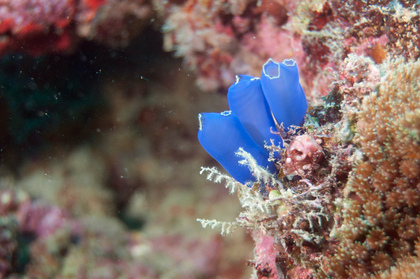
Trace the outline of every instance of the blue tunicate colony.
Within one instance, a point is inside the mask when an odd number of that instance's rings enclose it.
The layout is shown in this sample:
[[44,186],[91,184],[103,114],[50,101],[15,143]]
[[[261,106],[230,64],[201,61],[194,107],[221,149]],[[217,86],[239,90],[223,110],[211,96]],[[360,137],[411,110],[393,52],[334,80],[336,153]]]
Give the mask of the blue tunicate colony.
[[299,126],[303,124],[307,108],[307,101],[303,90],[299,82],[298,68],[294,60],[284,60],[281,64],[269,59],[263,66],[261,78],[244,75],[237,76],[237,80],[228,90],[228,100],[230,111],[225,111],[221,113],[200,113],[198,139],[202,146],[213,158],[219,162],[234,179],[243,184],[255,182],[256,178],[252,174],[251,170],[246,166],[239,164],[240,159],[234,154],[241,148],[250,153],[259,165],[274,174],[276,170],[274,162],[268,160],[269,156],[268,150],[264,148],[264,144],[269,144],[271,138],[277,146],[283,147],[282,138],[270,131],[277,131],[275,121],[287,131],[292,125]]

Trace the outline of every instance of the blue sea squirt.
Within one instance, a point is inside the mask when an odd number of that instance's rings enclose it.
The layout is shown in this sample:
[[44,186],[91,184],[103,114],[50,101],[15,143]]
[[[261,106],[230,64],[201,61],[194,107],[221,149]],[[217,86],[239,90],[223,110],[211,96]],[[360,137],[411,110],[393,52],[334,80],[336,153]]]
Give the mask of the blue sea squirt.
[[276,126],[282,127],[287,131],[292,125],[299,126],[303,124],[307,108],[307,101],[303,90],[299,82],[299,77],[296,62],[290,58],[278,63],[270,58],[263,66],[261,78],[243,75],[237,76],[237,81],[229,88],[227,96],[230,110],[219,113],[200,113],[198,137],[200,143],[207,152],[224,167],[231,176],[240,183],[250,185],[257,181],[257,177],[250,166],[242,163],[237,151],[242,150],[250,154],[255,160],[258,165],[274,175],[276,171],[275,163],[269,159],[269,153],[265,146],[272,143],[283,149],[283,143]]

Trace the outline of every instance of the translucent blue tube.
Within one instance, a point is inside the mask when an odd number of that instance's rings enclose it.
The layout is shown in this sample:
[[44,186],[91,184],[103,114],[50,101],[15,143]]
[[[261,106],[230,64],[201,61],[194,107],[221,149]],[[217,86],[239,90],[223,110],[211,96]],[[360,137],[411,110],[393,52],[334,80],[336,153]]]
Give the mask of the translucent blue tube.
[[245,75],[238,75],[236,83],[235,83],[229,88],[227,97],[230,109],[237,117],[246,130],[257,144],[263,148],[264,148],[264,143],[270,145],[270,139],[274,139],[274,144],[282,146],[282,141],[279,135],[271,133],[277,129],[268,104],[264,96],[259,78]]
[[307,101],[303,90],[299,82],[299,78],[298,69],[295,61],[291,59],[285,60],[281,63],[278,63],[270,59],[263,65],[263,71],[261,77],[261,84],[264,95],[277,122],[279,124],[283,123],[283,127],[287,130],[292,125],[301,126],[304,122],[304,118],[307,108]]
[[228,100],[231,111],[227,111],[220,113],[199,113],[200,128],[198,134],[198,138],[202,146],[213,158],[217,160],[234,179],[243,184],[256,181],[256,177],[252,173],[249,166],[238,164],[243,158],[237,156],[238,149],[242,148],[253,157],[258,165],[274,175],[276,170],[274,163],[270,161],[268,151],[264,147],[265,142],[269,144],[272,138],[277,146],[283,147],[281,136],[271,133],[270,129],[275,131],[275,120],[287,130],[293,125],[302,126],[307,108],[306,97],[300,84],[298,71],[295,60],[284,60],[281,64],[269,59],[263,66],[261,78],[243,75],[237,77],[237,82],[230,87],[228,93]]
[[260,166],[267,168],[271,173],[275,173],[275,168],[274,163],[268,161],[268,154],[266,150],[258,145],[251,137],[242,125],[237,117],[230,111],[226,111],[221,113],[203,113],[199,114],[199,126],[198,137],[199,141],[203,147],[215,160],[219,162],[222,166],[234,179],[243,184],[256,181],[256,179],[252,174],[248,166],[240,165],[238,162],[243,159],[235,154],[241,146],[246,152],[250,153]]

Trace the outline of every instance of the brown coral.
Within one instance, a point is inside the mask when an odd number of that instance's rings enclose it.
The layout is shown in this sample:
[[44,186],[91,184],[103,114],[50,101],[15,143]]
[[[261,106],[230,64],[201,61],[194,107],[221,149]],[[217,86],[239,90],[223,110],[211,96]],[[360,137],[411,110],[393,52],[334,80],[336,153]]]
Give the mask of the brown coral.
[[374,276],[373,278],[380,279],[392,279],[415,278],[420,278],[420,261],[418,257],[420,250],[420,246],[417,242],[416,247],[416,252],[417,256],[411,256],[405,257],[396,264],[390,271]]
[[[336,278],[358,278],[387,270],[398,261],[400,257],[411,255],[414,250],[415,241],[419,236],[420,217],[418,215],[419,209],[420,193],[417,187],[419,180],[418,174],[420,170],[420,97],[418,93],[420,86],[420,61],[414,62],[406,62],[402,59],[397,59],[389,62],[387,73],[380,85],[379,90],[364,98],[359,114],[358,125],[358,134],[355,139],[364,155],[363,161],[356,166],[347,186],[350,190],[349,201],[350,205],[346,207],[343,224],[338,230],[343,240],[332,259],[332,263],[326,265],[327,275]],[[369,253],[363,252],[350,254],[343,252],[350,249],[357,251],[369,251]],[[363,244],[356,242],[365,240]],[[340,262],[344,267],[338,267]],[[364,228],[354,230],[360,226]]]

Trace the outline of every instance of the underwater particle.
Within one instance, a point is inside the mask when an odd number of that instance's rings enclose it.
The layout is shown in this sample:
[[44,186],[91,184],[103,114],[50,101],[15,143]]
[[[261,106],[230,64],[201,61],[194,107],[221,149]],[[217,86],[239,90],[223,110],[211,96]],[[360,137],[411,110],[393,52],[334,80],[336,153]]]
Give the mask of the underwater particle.
[[299,82],[299,78],[298,69],[295,61],[291,59],[287,59],[280,63],[276,62],[270,58],[263,66],[263,71],[261,77],[261,84],[265,97],[278,124],[283,126],[286,130],[292,125],[299,126],[303,124],[305,115],[307,110],[307,103],[305,94]]
[[268,152],[262,148],[254,141],[241,124],[238,118],[230,111],[226,111],[221,113],[203,113],[199,114],[199,125],[198,138],[200,143],[203,147],[215,160],[219,162],[234,179],[243,184],[255,181],[255,179],[248,167],[239,164],[240,158],[234,154],[242,147],[246,152],[250,153],[260,166],[267,167],[273,174],[275,171],[274,163],[268,161]]
[[271,132],[276,130],[274,119],[272,117],[270,109],[262,91],[260,79],[251,76],[243,75],[238,75],[237,80],[228,90],[228,95],[227,95],[229,106],[233,113],[237,116],[241,123],[257,144],[264,148],[265,143],[270,143],[270,139],[274,139],[276,145],[280,145],[282,148],[282,141],[279,135],[277,135]]

